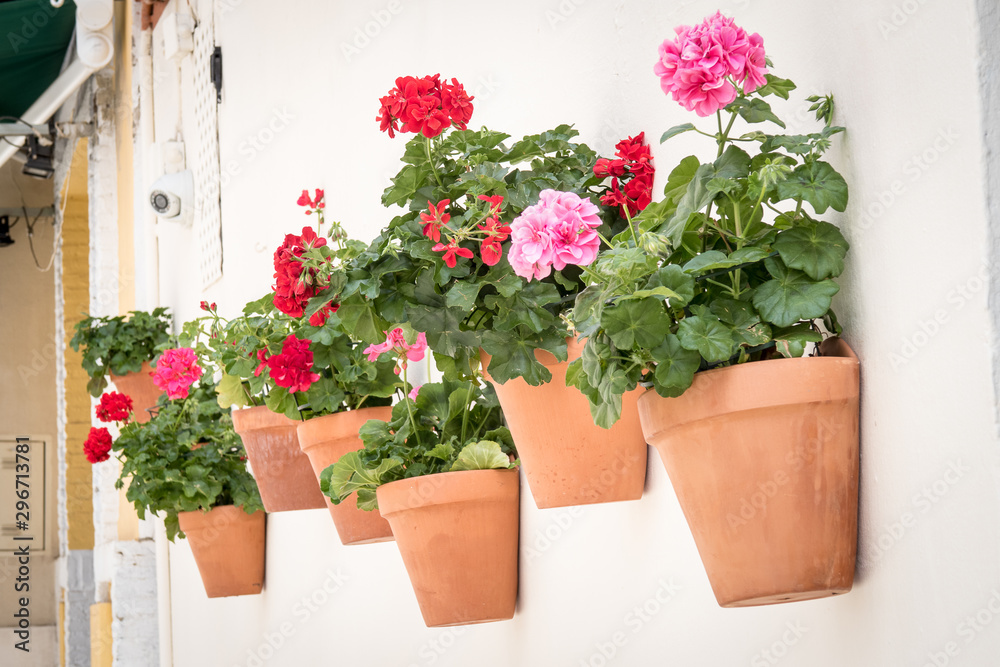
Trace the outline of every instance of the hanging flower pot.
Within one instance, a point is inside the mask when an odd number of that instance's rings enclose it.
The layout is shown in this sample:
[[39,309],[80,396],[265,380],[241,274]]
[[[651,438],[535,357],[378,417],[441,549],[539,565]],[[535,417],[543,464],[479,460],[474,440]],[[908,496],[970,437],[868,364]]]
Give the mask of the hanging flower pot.
[[518,579],[519,477],[516,469],[447,472],[400,480],[377,487],[377,498],[382,514],[391,525],[427,627],[473,624],[510,619],[514,616]]
[[[643,492],[646,470],[647,446],[640,427],[636,403],[642,391],[638,389],[623,395],[621,419],[608,430],[594,424],[587,399],[576,387],[566,387],[567,365],[582,354],[583,343],[568,338],[569,357],[567,362],[559,362],[548,352],[536,350],[536,358],[552,373],[552,381],[540,386],[532,386],[519,377],[500,384],[493,382],[484,369],[484,374],[494,386],[525,471],[527,481],[538,509],[639,499]],[[482,366],[487,369],[491,355],[481,350]]]
[[322,508],[326,505],[308,458],[300,449],[296,432],[298,423],[283,415],[272,412],[265,406],[258,406],[231,412],[235,430],[242,438],[266,511],[271,513],[275,512]]
[[241,507],[227,505],[214,507],[207,511],[187,511],[178,513],[180,529],[185,533],[200,573],[207,597],[212,598],[259,594],[263,588],[265,563],[265,512],[260,510],[248,515]]
[[[346,453],[362,449],[363,445],[358,431],[365,422],[372,419],[386,421],[391,419],[392,407],[386,406],[341,412],[313,418],[298,424],[297,429],[299,444],[303,452],[308,456],[317,480],[324,469],[335,463]],[[393,540],[392,532],[388,522],[381,515],[378,510],[368,511],[358,509],[354,496],[335,506],[326,498],[326,502],[343,545],[374,543]]]
[[140,372],[130,372],[122,376],[109,373],[111,379],[118,391],[130,397],[133,404],[133,420],[139,423],[147,423],[151,416],[149,410],[156,405],[160,396],[164,392],[156,387],[151,376],[153,369],[149,362],[143,362]]
[[693,385],[678,398],[662,398],[650,389],[637,402],[645,436],[660,454],[692,533],[719,604],[724,607],[750,606],[805,600],[846,593],[852,588],[856,554],[859,457],[859,362],[849,347],[839,338],[830,338],[819,347],[823,356],[758,361],[697,373]]

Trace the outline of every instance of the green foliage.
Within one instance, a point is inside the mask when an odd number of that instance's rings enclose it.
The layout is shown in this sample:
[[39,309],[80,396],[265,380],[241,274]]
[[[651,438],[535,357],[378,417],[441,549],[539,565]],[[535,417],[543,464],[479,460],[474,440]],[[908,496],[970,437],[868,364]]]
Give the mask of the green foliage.
[[415,401],[407,397],[395,405],[389,422],[370,420],[359,431],[366,448],[345,455],[322,472],[320,481],[321,489],[337,505],[356,492],[358,507],[365,510],[377,509],[376,490],[380,485],[401,479],[452,471],[515,467],[510,458],[517,455],[509,432],[503,425],[498,401],[491,387],[446,379],[441,382],[425,384],[420,389]]
[[418,135],[407,143],[402,159],[404,166],[383,194],[383,205],[403,208],[369,247],[344,265],[346,278],[338,314],[349,333],[368,344],[384,340],[384,331],[401,324],[424,333],[437,359],[448,359],[440,369],[451,381],[473,381],[481,346],[493,355],[488,373],[500,384],[518,376],[535,385],[548,381],[552,375],[535,359],[535,350],[543,349],[565,359],[567,328],[561,316],[584,285],[578,267],[571,266],[540,281],[527,282],[515,274],[506,257],[510,242],[503,243],[503,257],[492,267],[483,262],[475,232],[460,232],[460,246],[473,252],[473,258],[458,258],[456,267],[447,267],[431,239],[424,235],[420,215],[431,205],[448,199],[449,231],[470,230],[488,214],[487,204],[479,196],[504,197],[498,220],[507,226],[527,207],[537,203],[540,191],[548,188],[574,192],[598,202],[598,180],[591,172],[597,156],[588,146],[574,142],[578,132],[567,124],[511,142],[509,135],[484,129],[447,132],[432,140]]
[[158,352],[168,342],[171,319],[166,308],[156,308],[152,312],[132,311],[126,316],[102,317],[87,316],[74,326],[75,333],[69,343],[73,350],[82,352],[82,366],[90,378],[87,388],[92,396],[99,397],[108,383],[106,376],[109,372],[118,375],[140,371],[143,362],[152,361]]
[[180,534],[177,513],[228,505],[239,505],[248,513],[263,509],[255,481],[247,470],[242,442],[234,430],[229,410],[220,408],[216,400],[215,387],[208,380],[192,386],[188,398],[171,401],[162,396],[153,417],[145,424],[132,423],[124,426],[112,449],[124,464],[115,488],[128,487],[126,497],[133,503],[140,518],[145,518],[146,512],[163,514],[169,540]]
[[807,204],[815,215],[847,209],[848,191],[845,180],[822,156],[843,128],[831,125],[834,108],[832,97],[809,98],[823,127],[815,133],[797,135],[775,134],[748,128],[740,137],[734,128],[740,120],[753,127],[786,126],[762,97],[788,98],[794,83],[768,74],[767,84],[750,95],[740,95],[718,117],[718,132],[713,135],[687,123],[670,128],[661,140],[692,131],[713,137],[717,153],[710,163],[688,155],[669,173],[662,201],[652,203],[603,250],[588,274],[589,285],[578,293],[569,318],[579,335],[588,339],[581,358],[570,365],[566,383],[580,389],[589,399],[595,423],[608,428],[619,418],[622,394],[642,384],[669,398],[687,390],[699,369],[771,358],[775,354],[789,357],[802,356],[810,343],[822,341],[822,331],[839,335],[840,327],[830,308],[849,245],[835,225],[813,218],[803,207]]
[[[305,318],[292,318],[276,310],[270,294],[244,306],[243,314],[228,321],[213,312],[211,316],[185,323],[180,341],[185,345],[199,345],[199,356],[209,358],[222,372],[218,387],[218,404],[227,408],[231,406],[265,405],[273,411],[297,420],[363,407],[389,405],[398,384],[391,361],[369,362],[363,352],[363,347],[348,336],[339,312],[330,315],[322,327],[310,326]],[[262,366],[259,354],[269,357],[281,353],[284,341],[290,335],[311,341],[309,348],[313,355],[313,371],[321,377],[306,391],[293,394],[273,383],[268,366]]]

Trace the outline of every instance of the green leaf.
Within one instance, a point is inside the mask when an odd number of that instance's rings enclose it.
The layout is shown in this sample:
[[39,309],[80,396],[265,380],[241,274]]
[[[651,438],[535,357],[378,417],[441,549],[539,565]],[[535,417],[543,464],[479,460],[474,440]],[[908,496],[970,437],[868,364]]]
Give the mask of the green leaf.
[[448,307],[457,307],[467,311],[471,310],[475,302],[483,283],[473,282],[458,281],[448,290],[445,302]]
[[684,271],[681,267],[674,264],[669,264],[659,269],[649,279],[645,289],[654,289],[658,287],[665,287],[675,294],[670,300],[671,307],[684,306],[694,298],[695,286],[694,279]]
[[217,386],[217,401],[219,406],[224,409],[231,407],[229,406],[243,407],[249,405],[246,393],[244,390],[241,378],[231,375],[223,374]]
[[709,181],[716,179],[729,179],[746,178],[749,172],[751,163],[751,159],[749,155],[739,147],[731,145],[725,151],[713,164],[714,171]]
[[626,301],[604,308],[601,320],[602,326],[617,348],[626,350],[635,347],[653,347],[661,342],[670,329],[671,322],[659,300],[651,297],[636,301]]
[[701,316],[685,317],[678,326],[677,337],[682,347],[688,350],[697,351],[707,362],[716,362],[728,360],[734,352],[736,346],[730,329],[717,319]]
[[736,265],[740,262],[729,259],[723,252],[716,250],[709,250],[698,255],[684,265],[683,270],[686,274],[699,275],[714,270],[731,267]]
[[758,98],[746,98],[740,97],[735,100],[726,107],[727,112],[737,111],[744,120],[749,123],[758,123],[766,121],[772,122],[783,128],[785,127],[785,123],[773,113],[769,104],[763,100]]
[[523,338],[504,332],[486,331],[483,336],[482,346],[492,356],[488,371],[493,380],[501,384],[511,379],[521,377],[530,385],[536,386],[549,382],[552,378],[551,372],[535,358],[534,351],[536,347]]
[[787,100],[789,97],[789,93],[797,87],[791,80],[780,78],[772,74],[765,75],[767,83],[756,91],[760,96],[767,96],[773,94]]
[[817,343],[822,341],[822,335],[812,329],[808,323],[801,323],[791,327],[775,330],[774,337],[777,351],[784,357],[800,357],[804,354],[806,346],[809,342]]
[[683,195],[679,198],[676,210],[673,215],[659,231],[667,236],[674,247],[680,246],[683,233],[692,214],[706,207],[713,197],[706,187],[708,181],[715,176],[716,168],[711,164],[702,164],[687,184]]
[[844,259],[850,246],[837,227],[827,222],[808,220],[791,228],[779,232],[773,244],[773,248],[778,251],[783,261],[788,267],[801,270],[814,280],[819,280],[840,275],[844,269]]
[[829,309],[834,295],[839,291],[839,286],[831,280],[813,281],[803,272],[785,267],[783,263],[771,258],[764,263],[773,279],[758,287],[753,298],[753,303],[763,319],[780,327],[788,327],[800,321],[823,317]]
[[504,453],[499,443],[485,440],[468,444],[463,447],[451,469],[452,471],[475,470],[502,469],[510,468],[511,464],[508,455]]
[[686,156],[669,174],[668,181],[664,189],[665,200],[669,202],[674,202],[678,200],[682,197],[691,181],[695,176],[701,164],[696,156]]
[[662,143],[675,136],[682,133],[694,130],[696,129],[694,124],[690,123],[686,123],[677,125],[665,131],[661,137],[660,142]]
[[652,350],[652,355],[657,364],[653,378],[654,388],[660,396],[669,397],[675,397],[680,395],[690,386],[701,363],[701,355],[696,351],[685,349],[681,344],[677,336],[673,334],[668,334],[662,344]]
[[848,201],[848,187],[842,176],[830,165],[824,161],[816,160],[797,167],[787,179],[778,183],[776,189],[779,199],[801,199],[809,202],[817,214],[821,214],[831,207],[838,212],[845,212]]
[[425,333],[429,345],[435,352],[453,357],[460,348],[475,348],[479,344],[475,332],[461,330],[461,323],[466,313],[459,308],[435,308],[407,303],[406,310],[411,325],[414,329]]

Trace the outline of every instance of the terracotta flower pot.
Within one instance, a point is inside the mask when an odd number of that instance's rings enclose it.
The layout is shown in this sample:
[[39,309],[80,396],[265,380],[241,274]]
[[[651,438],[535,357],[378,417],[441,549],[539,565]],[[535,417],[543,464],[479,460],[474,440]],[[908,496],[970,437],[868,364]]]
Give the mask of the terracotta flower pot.
[[[360,428],[367,421],[372,419],[386,421],[391,419],[392,406],[365,408],[318,417],[298,424],[297,429],[299,444],[303,452],[308,456],[317,481],[324,469],[336,462],[342,455],[364,448],[358,433]],[[393,539],[390,526],[377,510],[371,511],[359,510],[356,504],[356,496],[353,495],[338,505],[333,505],[329,499],[325,499],[342,544],[346,545],[382,542]]]
[[163,392],[156,387],[151,376],[153,369],[149,362],[143,362],[140,372],[131,372],[121,376],[110,373],[110,378],[118,392],[129,396],[133,402],[133,419],[139,423],[147,423],[152,415],[147,411],[155,406],[160,396]]
[[515,610],[518,577],[519,479],[517,469],[448,472],[401,480],[378,487],[377,497],[382,514],[391,525],[426,625],[430,627],[472,624],[511,619]]
[[200,573],[206,593],[209,598],[259,594],[263,588],[265,563],[265,512],[259,511],[249,515],[240,507],[228,505],[211,508],[208,512],[197,511],[179,512],[178,517],[181,530],[185,533]]
[[810,599],[845,593],[852,588],[856,554],[859,458],[859,360],[841,339],[830,339],[821,346],[823,357],[759,361],[698,373],[691,388],[678,398],[662,398],[651,390],[641,397],[638,405],[645,435],[660,454],[690,528],[719,604],[724,607],[752,606]]
[[[550,383],[535,387],[518,377],[499,385],[484,373],[496,390],[526,475],[529,487],[538,509],[639,499],[642,495],[646,476],[647,447],[639,422],[636,403],[643,390],[637,389],[624,395],[621,419],[610,429],[604,429],[594,424],[587,399],[576,387],[566,387],[567,364],[582,355],[583,344],[570,337],[568,341],[569,357],[567,362],[559,362],[548,352],[536,350],[536,358],[553,374]],[[484,351],[480,351],[483,368],[487,369],[491,356]]]
[[299,423],[279,414],[272,412],[264,405],[231,411],[235,430],[243,441],[266,511],[270,513],[295,510],[324,508],[326,505],[308,458],[299,447],[296,428]]

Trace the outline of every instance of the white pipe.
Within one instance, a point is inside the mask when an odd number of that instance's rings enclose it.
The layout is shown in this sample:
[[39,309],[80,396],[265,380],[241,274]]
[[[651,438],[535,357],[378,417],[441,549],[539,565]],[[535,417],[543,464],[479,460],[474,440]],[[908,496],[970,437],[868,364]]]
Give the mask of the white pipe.
[[[29,108],[21,115],[21,119],[28,124],[43,124],[81,87],[94,72],[108,65],[114,56],[112,25],[110,19],[113,8],[111,0],[79,0],[77,14],[76,57]],[[0,168],[24,145],[25,138],[12,138],[9,143],[0,144]],[[103,6],[107,7],[108,19],[98,26],[103,16]],[[87,29],[87,24],[97,26],[96,30]]]

